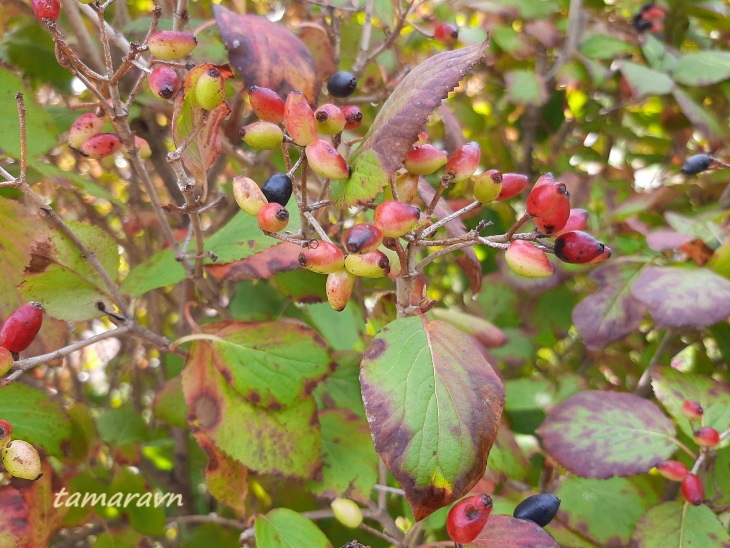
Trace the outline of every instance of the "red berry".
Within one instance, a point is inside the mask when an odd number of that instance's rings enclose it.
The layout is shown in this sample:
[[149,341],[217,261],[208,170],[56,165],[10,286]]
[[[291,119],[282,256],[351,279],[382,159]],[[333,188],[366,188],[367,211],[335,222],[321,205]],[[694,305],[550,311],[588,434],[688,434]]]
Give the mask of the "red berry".
[[687,400],[683,402],[682,409],[683,414],[691,421],[698,421],[702,419],[704,412],[703,408],[699,402],[691,400]]
[[295,143],[301,146],[305,146],[314,141],[317,137],[317,129],[313,111],[301,91],[291,91],[287,97],[285,105],[285,125],[289,135]]
[[346,119],[342,110],[334,104],[322,104],[314,113],[318,131],[325,134],[333,135],[342,132],[346,125]]
[[314,240],[299,254],[298,261],[301,266],[316,273],[329,274],[344,268],[345,257],[341,250],[333,244],[319,240]]
[[563,262],[574,264],[583,264],[588,263],[593,260],[604,252],[604,245],[598,241],[591,235],[582,231],[572,231],[564,234],[558,237],[555,242],[554,249],[555,255]]
[[711,427],[702,427],[694,431],[693,436],[694,441],[700,446],[709,448],[714,447],[720,442],[720,435],[718,431]]
[[9,422],[4,420],[0,420],[0,450],[3,449],[12,438],[12,427]]
[[71,148],[78,149],[85,141],[101,132],[104,124],[103,120],[93,113],[86,113],[76,119],[69,130],[67,142]]
[[11,368],[14,361],[12,353],[7,349],[3,347],[0,347],[0,377],[4,376]]
[[595,258],[588,262],[587,264],[597,264],[605,261],[609,259],[612,255],[612,251],[610,247],[604,245],[604,251],[599,255]]
[[475,540],[486,524],[492,510],[493,502],[489,495],[483,494],[470,496],[461,500],[454,505],[449,512],[447,519],[447,531],[449,536],[454,542],[462,544],[470,543]]
[[527,176],[520,174],[510,173],[502,174],[502,188],[496,200],[501,201],[511,198],[519,194],[526,189],[529,183],[529,180]]
[[570,205],[569,194],[564,184],[556,182],[534,186],[527,199],[527,213],[532,216],[535,224],[539,231],[544,234],[549,235],[556,231],[561,230],[566,224],[570,216]]
[[391,237],[399,237],[405,234],[411,230],[418,224],[420,217],[420,211],[417,207],[401,202],[393,200],[383,202],[376,207],[373,222],[382,232],[384,236]]
[[45,19],[50,19],[55,22],[59,16],[61,8],[60,4],[60,0],[31,0],[32,8],[37,18],[42,20]]
[[178,90],[180,84],[179,77],[176,71],[170,67],[163,65],[157,65],[151,72],[148,77],[148,83],[150,88],[154,95],[163,100],[168,100],[174,97]]
[[554,232],[551,236],[556,237],[567,232],[583,230],[586,228],[588,219],[588,213],[586,210],[578,208],[570,209],[570,214],[565,226],[561,229]]
[[345,130],[352,130],[358,128],[362,124],[363,116],[361,109],[355,105],[347,105],[342,108],[342,112],[345,118]]
[[435,27],[434,32],[434,38],[438,41],[444,44],[449,46],[453,45],[457,42],[458,38],[458,29],[454,25],[447,23],[440,23]]
[[122,147],[122,142],[118,135],[114,133],[100,133],[86,140],[78,149],[80,153],[84,156],[96,159],[101,159],[111,155],[119,151]]
[[681,487],[682,492],[686,500],[691,504],[697,506],[703,503],[704,499],[704,488],[702,482],[699,477],[689,472],[682,482]]
[[657,471],[664,477],[673,481],[681,481],[686,477],[689,472],[688,466],[678,461],[671,460],[659,463],[656,467]]
[[454,151],[449,158],[445,167],[445,173],[453,175],[452,182],[459,182],[468,179],[476,170],[479,165],[481,157],[481,150],[477,142],[472,141],[465,144]]
[[343,244],[346,250],[351,253],[366,253],[374,250],[381,244],[383,237],[383,233],[375,224],[366,223],[355,225],[346,231],[343,236]]
[[329,273],[326,283],[326,292],[328,301],[334,310],[341,311],[345,308],[351,296],[354,286],[355,276],[345,269]]
[[17,309],[7,317],[0,331],[0,345],[10,351],[18,353],[26,349],[33,341],[41,327],[43,318],[43,308],[39,303],[31,302],[23,305]]
[[526,240],[515,240],[510,243],[505,255],[505,259],[510,269],[519,275],[528,278],[542,278],[551,276],[555,270],[555,266],[549,261],[545,252]]
[[168,30],[164,30],[156,32],[149,37],[148,42],[149,51],[156,57],[163,60],[172,61],[180,59],[186,56],[194,50],[197,45],[197,39],[193,34],[185,32]]
[[251,86],[249,89],[249,101],[252,109],[257,116],[262,120],[274,123],[279,124],[284,120],[285,112],[285,104],[283,99],[274,91],[268,88],[257,86]]
[[289,221],[289,211],[283,206],[275,202],[272,202],[262,206],[257,215],[258,223],[260,228],[265,231],[272,232],[279,232],[285,229]]
[[408,172],[420,175],[428,175],[436,171],[447,163],[448,155],[445,151],[439,149],[429,144],[416,145],[407,155],[404,165]]
[[316,173],[328,179],[345,179],[349,177],[351,172],[351,168],[346,161],[329,142],[318,138],[306,145],[305,151],[309,167]]

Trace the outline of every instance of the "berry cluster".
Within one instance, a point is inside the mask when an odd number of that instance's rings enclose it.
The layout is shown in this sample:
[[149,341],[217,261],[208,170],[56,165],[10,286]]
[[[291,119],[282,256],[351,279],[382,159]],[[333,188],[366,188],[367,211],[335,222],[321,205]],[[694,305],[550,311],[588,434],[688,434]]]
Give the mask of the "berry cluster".
[[11,368],[14,359],[33,342],[42,325],[43,309],[39,303],[31,302],[23,305],[17,309],[6,318],[0,329],[0,376],[5,375]]
[[[681,490],[686,500],[691,504],[697,506],[704,502],[704,488],[702,480],[683,463],[675,460],[668,460],[660,463],[655,467],[658,473],[669,480],[681,482]],[[697,428],[693,433],[693,439],[702,451],[708,451],[718,445],[721,440],[719,432],[714,428],[705,426]],[[685,400],[682,406],[682,412],[686,418],[692,422],[701,422],[704,416],[704,410],[699,402],[692,400]]]
[[3,463],[7,472],[14,477],[31,480],[37,480],[42,476],[40,455],[33,445],[23,440],[12,440],[12,427],[9,422],[0,419],[0,451]]

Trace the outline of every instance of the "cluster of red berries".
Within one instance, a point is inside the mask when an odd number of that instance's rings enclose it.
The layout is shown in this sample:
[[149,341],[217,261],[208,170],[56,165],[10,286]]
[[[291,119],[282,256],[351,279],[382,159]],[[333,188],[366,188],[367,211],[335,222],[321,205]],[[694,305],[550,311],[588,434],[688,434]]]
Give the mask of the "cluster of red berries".
[[[446,526],[449,537],[458,545],[473,542],[485,526],[493,508],[493,502],[490,496],[485,494],[466,496],[454,505],[449,512]],[[513,513],[514,518],[531,521],[542,527],[548,525],[556,515],[560,505],[560,499],[551,493],[543,493],[528,497],[518,504]]]
[[31,480],[37,480],[42,476],[40,455],[33,445],[23,440],[12,440],[12,426],[8,421],[0,420],[0,451],[3,463],[7,472],[14,477]]
[[[111,155],[122,149],[123,142],[117,134],[103,131],[104,121],[94,113],[86,113],[74,121],[68,133],[67,144],[87,158],[101,159]],[[151,149],[149,144],[145,139],[135,136],[135,143],[142,158],[147,158],[151,156]]]
[[31,302],[23,305],[17,309],[6,318],[0,329],[0,376],[5,375],[10,369],[15,358],[32,343],[40,329],[43,317],[43,308],[39,303]]
[[[683,495],[688,502],[693,505],[701,505],[704,500],[704,487],[701,479],[693,473],[689,469],[684,463],[674,460],[660,462],[656,467],[659,474],[672,481],[680,481]],[[719,432],[711,427],[700,427],[693,431],[693,439],[697,445],[706,450],[713,448],[719,444],[721,440]],[[691,400],[685,400],[682,406],[682,411],[686,418],[694,422],[700,422],[704,416],[704,410],[699,402]]]

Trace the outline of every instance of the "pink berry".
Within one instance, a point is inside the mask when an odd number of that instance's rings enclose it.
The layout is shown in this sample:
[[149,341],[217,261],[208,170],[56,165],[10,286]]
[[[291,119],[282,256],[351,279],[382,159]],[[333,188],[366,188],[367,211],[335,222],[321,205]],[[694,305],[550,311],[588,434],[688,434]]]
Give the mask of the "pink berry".
[[257,116],[262,120],[278,124],[284,121],[285,113],[285,104],[283,99],[274,91],[268,88],[257,86],[251,86],[249,89],[249,101],[252,109]]
[[101,159],[117,152],[122,148],[122,142],[118,135],[114,133],[100,133],[86,140],[79,148],[79,152],[84,156],[96,159]]
[[407,155],[404,163],[405,169],[411,173],[422,175],[428,175],[435,172],[447,163],[448,156],[446,152],[435,147],[429,144],[416,145]]
[[60,0],[31,0],[32,9],[37,18],[41,20],[45,19],[49,19],[56,22],[60,14],[61,7],[60,4]]
[[315,172],[323,177],[331,179],[348,179],[352,170],[345,160],[329,142],[322,139],[316,138],[305,147],[305,152],[309,166]]
[[520,276],[528,278],[542,278],[551,276],[555,270],[555,266],[549,261],[545,252],[526,240],[515,240],[510,243],[505,255],[505,259],[510,269]]
[[694,441],[700,446],[709,448],[714,447],[720,443],[720,435],[718,431],[711,427],[702,427],[694,431],[693,436]]
[[179,89],[180,83],[179,76],[175,70],[165,65],[157,65],[151,72],[148,77],[148,83],[150,88],[154,95],[163,100],[168,100],[174,97]]
[[287,97],[285,105],[285,116],[284,120],[287,131],[289,135],[295,143],[301,146],[306,146],[313,142],[317,137],[317,129],[313,111],[301,91],[291,91]]
[[682,481],[689,472],[688,466],[678,461],[671,460],[669,461],[663,461],[656,466],[657,471],[664,477],[672,481]]
[[697,421],[701,420],[704,414],[703,408],[699,402],[692,400],[687,400],[683,402],[682,409],[683,414],[691,421]]

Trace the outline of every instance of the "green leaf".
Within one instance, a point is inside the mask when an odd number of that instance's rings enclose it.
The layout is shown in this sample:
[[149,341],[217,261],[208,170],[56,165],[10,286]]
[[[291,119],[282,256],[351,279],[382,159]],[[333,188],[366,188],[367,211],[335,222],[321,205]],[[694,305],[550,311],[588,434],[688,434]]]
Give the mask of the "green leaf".
[[730,280],[730,240],[726,240],[720,247],[716,249],[713,255],[707,265],[708,267],[718,274]]
[[318,385],[313,394],[317,398],[319,409],[335,408],[349,411],[362,418],[366,417],[363,405],[359,377],[361,353],[350,352],[337,355],[337,366],[334,372]]
[[730,281],[705,268],[647,267],[631,285],[631,292],[634,298],[646,305],[657,327],[687,327],[702,328],[720,321],[730,316]]
[[672,77],[679,83],[693,87],[711,85],[730,78],[730,52],[726,51],[716,51],[709,50],[699,52],[683,54],[672,68]]
[[[106,309],[113,310],[108,288],[101,277],[71,241],[59,231],[53,231],[50,236],[34,243],[31,249],[32,259],[30,266],[26,270],[20,291],[26,300],[41,302],[51,316],[68,321],[82,321],[102,316],[98,303],[104,303]],[[76,222],[66,222],[82,243],[95,255],[112,280],[116,278],[119,267],[119,254],[117,246],[113,239],[100,228]]]
[[611,60],[626,54],[630,54],[633,50],[633,46],[613,36],[604,34],[595,34],[586,38],[580,45],[580,52],[587,57],[594,59],[600,59]]
[[553,408],[544,422],[537,430],[547,453],[566,469],[582,477],[604,479],[616,476],[629,476],[647,472],[659,462],[670,457],[677,448],[673,440],[676,432],[674,425],[654,403],[631,394],[600,391],[585,391],[572,396]]
[[412,317],[395,320],[380,331],[363,357],[361,376],[363,399],[377,452],[403,487],[416,519],[422,519],[434,511],[460,498],[482,477],[490,449],[495,440],[504,403],[504,391],[500,380],[467,335],[444,322]]
[[627,61],[621,63],[620,69],[636,98],[640,99],[650,95],[662,95],[670,93],[676,87],[671,78],[664,73],[638,64]]
[[74,172],[62,170],[54,165],[40,161],[29,164],[29,169],[32,174],[37,171],[43,179],[63,179],[69,181],[77,188],[85,192],[91,196],[107,200],[121,207],[126,207],[126,204],[116,198],[106,189],[100,186],[88,177],[81,176]]
[[292,406],[308,397],[316,385],[331,372],[330,361],[325,342],[311,328],[300,322],[290,321],[244,323],[238,322],[226,322],[206,325],[205,330],[215,340],[193,344],[188,361],[195,361],[199,352],[208,353],[202,346],[210,346],[216,367],[238,393],[252,403],[273,409]]
[[599,546],[618,545],[627,546],[634,526],[652,502],[630,481],[624,478],[613,478],[606,480],[588,479],[576,477],[568,477],[560,486],[555,494],[560,499],[561,523],[574,530],[580,530],[585,523],[591,524],[584,532]]
[[341,182],[333,186],[330,197],[340,206],[370,203],[387,181],[401,166],[403,161],[433,112],[471,69],[484,56],[488,43],[478,44],[437,54],[420,63],[404,77],[383,105],[369,129],[362,144],[352,159],[353,175],[345,182]]
[[704,411],[703,424],[711,426],[722,433],[730,427],[730,388],[725,384],[714,380],[705,376],[681,372],[669,367],[654,367],[651,372],[652,386],[657,398],[674,419],[685,434],[691,438],[696,425],[690,422],[684,415],[681,408],[684,400],[691,400],[699,402],[702,406]]
[[66,414],[59,404],[44,392],[17,382],[0,389],[0,411],[2,418],[10,423],[13,429],[13,438],[23,440],[41,447],[50,455],[61,457],[64,453],[62,448],[64,444],[68,443],[71,432],[71,424]]
[[260,473],[308,479],[314,479],[320,472],[321,438],[316,406],[313,399],[306,399],[300,403],[277,411],[265,409],[250,403],[232,387],[215,366],[212,345],[196,343],[200,350],[191,353],[182,374],[183,389],[190,414],[195,426],[208,436],[216,446],[249,468]]
[[156,417],[170,425],[182,428],[187,428],[186,412],[187,411],[182,390],[182,380],[180,376],[176,376],[166,382],[160,390],[156,393],[153,406]]
[[54,43],[46,28],[36,22],[29,22],[16,27],[4,34],[2,43],[0,43],[0,59],[15,67],[27,78],[31,78],[35,82],[50,83],[57,88],[67,91],[73,79],[73,75],[58,64],[54,51]]
[[257,546],[269,548],[295,548],[299,547],[316,548],[331,548],[332,546],[322,531],[310,520],[287,508],[278,508],[264,515],[257,515],[255,522],[255,540]]
[[131,404],[126,406],[113,409],[104,410],[97,422],[98,429],[101,437],[105,442],[116,446],[120,446],[125,444],[146,441],[148,437],[148,426],[142,418],[140,414],[131,407]]
[[367,421],[348,412],[337,410],[322,411],[319,416],[322,432],[322,481],[308,482],[309,489],[317,495],[329,499],[344,497],[367,505],[378,476],[377,468],[379,460],[375,452]]
[[730,536],[711,509],[705,505],[695,506],[672,501],[651,508],[638,522],[632,536],[632,546],[644,548],[686,548],[720,546],[730,542]]
[[185,278],[185,271],[183,265],[175,259],[175,255],[173,249],[166,249],[153,255],[148,259],[131,270],[121,287],[122,291],[135,297],[141,296],[154,289],[176,284]]
[[57,144],[58,130],[50,115],[39,105],[34,100],[35,94],[31,89],[27,88],[19,77],[5,68],[0,67],[0,121],[0,149],[15,159],[20,158],[19,120],[15,95],[19,92],[24,93],[24,100],[26,109],[27,147],[29,163],[35,158],[44,154]]
[[508,72],[505,76],[508,97],[517,104],[528,106],[541,106],[547,101],[548,96],[544,80],[538,75],[533,72],[525,70],[517,70]]
[[[165,507],[154,503],[152,488],[139,473],[134,473],[130,468],[119,467],[116,472],[107,492],[107,503],[113,500],[113,496],[122,495],[121,504],[114,506],[119,507],[120,511],[128,515],[130,526],[136,531],[146,535],[163,535],[165,530]],[[149,504],[145,505],[146,501],[142,497],[146,495],[151,499]],[[173,502],[170,509],[176,509],[180,505]]]
[[654,69],[666,72],[671,70],[679,57],[677,54],[667,49],[664,43],[651,34],[648,33],[644,35],[644,40],[641,46],[643,54],[650,66]]
[[309,317],[309,321],[322,335],[334,351],[364,350],[361,335],[364,329],[363,315],[359,307],[351,301],[343,311],[336,311],[327,303],[318,303],[307,306],[306,310]]
[[506,479],[515,480],[525,479],[530,471],[530,464],[522,452],[511,430],[503,424],[499,429],[497,438],[489,454],[488,467],[492,473],[495,473]]
[[727,132],[721,128],[717,121],[715,115],[710,113],[703,107],[690,98],[690,96],[680,89],[676,88],[672,92],[675,99],[680,106],[684,114],[693,124],[704,132],[706,136],[719,136]]

